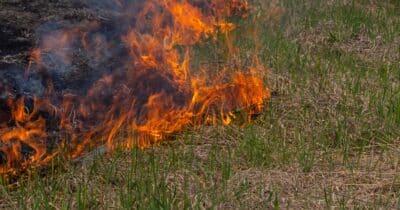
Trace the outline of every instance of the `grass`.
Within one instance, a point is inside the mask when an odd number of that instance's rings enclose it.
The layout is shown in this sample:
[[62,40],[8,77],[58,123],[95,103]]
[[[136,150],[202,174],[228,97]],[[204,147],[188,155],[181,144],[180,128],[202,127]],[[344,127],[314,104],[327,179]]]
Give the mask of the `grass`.
[[[399,169],[400,115],[400,1],[355,0],[351,1],[337,0],[322,1],[312,0],[290,1],[253,0],[253,13],[245,20],[235,20],[238,24],[238,33],[231,34],[242,53],[230,57],[222,38],[199,46],[194,50],[195,64],[211,60],[233,62],[238,59],[242,65],[251,65],[253,53],[270,69],[265,79],[273,93],[273,97],[264,113],[248,126],[223,126],[189,128],[169,141],[145,150],[117,151],[112,155],[100,155],[95,158],[77,163],[54,160],[54,166],[44,172],[38,171],[32,172],[12,185],[0,184],[0,208],[43,209],[94,209],[103,208],[172,209],[177,208],[200,209],[219,209],[342,208],[400,208],[400,173]],[[255,31],[257,36],[248,36]]]

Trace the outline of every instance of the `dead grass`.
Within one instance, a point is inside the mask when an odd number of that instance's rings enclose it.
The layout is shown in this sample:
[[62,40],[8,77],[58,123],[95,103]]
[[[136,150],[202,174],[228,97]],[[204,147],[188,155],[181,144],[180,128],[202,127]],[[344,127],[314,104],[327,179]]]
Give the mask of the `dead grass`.
[[[239,21],[239,30],[259,32],[256,45],[246,38],[240,39],[239,33],[237,46],[258,56],[270,68],[266,80],[274,94],[266,110],[252,125],[243,127],[239,125],[189,128],[169,141],[145,150],[119,151],[112,155],[93,156],[88,159],[74,163],[55,162],[45,174],[35,173],[17,181],[15,188],[0,184],[0,208],[67,209],[106,209],[110,208],[159,209],[193,208],[200,209],[275,209],[373,208],[388,209],[399,208],[400,188],[399,169],[400,153],[400,93],[399,33],[383,23],[399,23],[399,18],[394,12],[400,5],[394,1],[318,1],[306,0],[294,3],[288,0],[280,1],[260,1],[259,7],[247,21]],[[200,47],[201,58],[218,57],[226,51],[209,53],[216,43]],[[250,59],[249,53],[244,55],[236,55],[235,59]],[[346,8],[354,2],[353,11]],[[253,21],[260,25],[254,29]]]

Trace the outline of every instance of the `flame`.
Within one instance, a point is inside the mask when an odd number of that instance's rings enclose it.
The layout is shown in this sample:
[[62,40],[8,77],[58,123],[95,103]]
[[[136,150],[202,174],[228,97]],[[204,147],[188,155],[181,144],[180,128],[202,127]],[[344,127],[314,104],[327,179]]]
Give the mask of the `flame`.
[[[54,59],[64,69],[74,64],[74,50],[83,51],[93,68],[99,68],[109,64],[112,68],[105,71],[81,94],[71,91],[64,91],[61,96],[55,89],[56,82],[51,80],[44,81],[47,90],[44,96],[31,98],[8,98],[6,106],[10,112],[9,116],[0,114],[0,119],[8,119],[8,122],[0,122],[0,174],[17,172],[22,169],[44,165],[62,150],[69,151],[66,158],[75,158],[92,148],[105,143],[111,152],[116,146],[145,148],[152,144],[158,143],[189,126],[220,123],[227,125],[240,118],[239,111],[247,116],[246,121],[251,121],[251,116],[263,110],[265,101],[270,98],[270,93],[264,84],[258,68],[244,70],[224,68],[216,78],[207,78],[207,68],[200,71],[192,71],[190,63],[190,51],[193,45],[207,38],[215,38],[218,33],[227,34],[237,27],[232,23],[226,22],[224,16],[245,15],[249,9],[247,2],[238,0],[213,0],[207,3],[185,0],[151,0],[124,6],[124,1],[113,0],[120,8],[125,8],[123,15],[126,30],[118,30],[109,38],[101,34],[101,24],[96,22],[54,31],[42,37],[39,47],[32,51],[28,72],[48,73],[54,66]],[[113,52],[121,48],[120,44],[124,46],[121,51],[126,53],[122,55]],[[117,36],[121,42],[116,42]],[[49,61],[45,56],[51,56]]]

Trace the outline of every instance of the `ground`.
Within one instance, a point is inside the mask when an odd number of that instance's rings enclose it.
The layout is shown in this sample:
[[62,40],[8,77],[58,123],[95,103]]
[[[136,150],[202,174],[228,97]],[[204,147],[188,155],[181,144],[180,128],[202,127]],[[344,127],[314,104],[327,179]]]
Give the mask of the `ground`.
[[[234,20],[239,26],[231,36],[241,52],[226,61],[239,60],[244,65],[257,57],[267,68],[265,81],[271,89],[273,95],[264,113],[248,126],[202,126],[188,129],[161,144],[144,150],[118,151],[111,155],[95,154],[77,161],[67,162],[56,159],[46,170],[32,171],[11,183],[0,184],[0,208],[59,209],[153,208],[158,209],[189,208],[200,209],[277,208],[306,209],[319,208],[400,208],[400,29],[400,1],[394,0],[379,1],[375,0],[312,0],[290,1],[251,0],[252,12],[245,20]],[[223,40],[210,40],[205,44],[197,46],[193,53],[194,63],[218,61],[225,55]],[[20,58],[1,55],[0,59],[4,62]],[[28,35],[25,42],[28,48],[35,42]],[[6,52],[15,56],[26,48],[22,47],[18,52]],[[0,6],[13,6],[0,0]],[[49,18],[48,13],[38,19]],[[7,11],[0,10],[3,18]]]

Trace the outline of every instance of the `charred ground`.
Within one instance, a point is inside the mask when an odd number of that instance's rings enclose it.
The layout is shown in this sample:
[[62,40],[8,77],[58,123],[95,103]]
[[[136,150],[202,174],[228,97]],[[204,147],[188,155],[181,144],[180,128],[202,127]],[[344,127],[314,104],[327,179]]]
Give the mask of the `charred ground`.
[[0,36],[0,45],[1,65],[14,64],[27,64],[29,51],[36,45],[38,37],[36,36],[40,25],[49,21],[63,20],[78,21],[92,19],[96,17],[96,13],[86,10],[84,4],[72,1],[32,1],[20,0],[10,1],[4,0],[0,2]]
[[[7,97],[11,96],[15,98],[24,97],[27,104],[27,109],[32,110],[33,106],[32,100],[34,96],[39,96],[43,95],[46,79],[55,79],[55,90],[61,93],[67,89],[71,89],[77,91],[86,89],[82,86],[88,85],[90,79],[94,80],[93,70],[86,64],[86,60],[78,54],[74,54],[74,65],[69,72],[64,75],[46,74],[38,74],[31,76],[27,79],[23,77],[29,64],[32,51],[40,43],[40,39],[43,35],[44,31],[55,29],[87,21],[98,20],[107,16],[107,11],[103,10],[96,11],[88,9],[87,4],[81,3],[81,1],[18,1],[0,1],[0,101],[1,105],[0,112],[0,119],[1,123],[10,123],[11,111],[7,106]],[[31,149],[22,143],[23,153],[29,156]],[[48,113],[41,113],[48,116],[49,121],[57,121]],[[0,155],[0,162],[5,160],[5,155]],[[48,128],[56,132],[57,128]]]
[[[175,208],[296,208],[398,208],[400,195],[400,160],[399,156],[400,132],[400,62],[400,36],[399,1],[346,1],[342,0],[322,1],[307,0],[301,1],[284,0],[272,1],[255,0],[256,6],[247,21],[240,21],[237,45],[251,53],[256,51],[271,70],[268,82],[275,94],[269,107],[250,127],[231,126],[227,127],[199,127],[173,137],[175,141],[145,150],[133,150],[127,153],[118,151],[112,156],[94,155],[76,164],[55,160],[44,177],[37,171],[10,185],[0,185],[0,208],[81,208]],[[12,43],[16,48],[1,47],[1,64],[18,68],[27,64],[28,50],[37,43],[34,28],[41,25],[42,20],[66,18],[76,22],[93,18],[107,21],[109,13],[103,11],[103,15],[65,1],[34,1],[4,1],[0,3],[2,32],[8,41],[0,43],[3,47]],[[218,66],[224,53],[216,42],[199,48],[194,55],[200,58],[215,58],[209,65]],[[262,28],[259,38],[255,44],[246,33],[256,26]],[[245,53],[237,59],[247,59],[249,54]],[[16,40],[13,33],[20,34]]]

